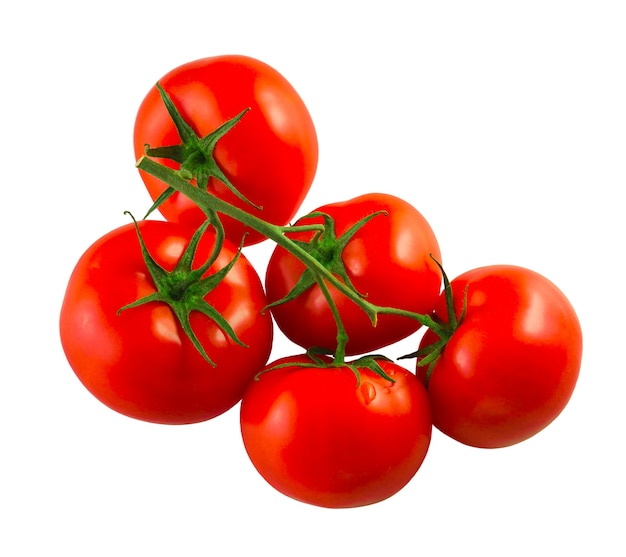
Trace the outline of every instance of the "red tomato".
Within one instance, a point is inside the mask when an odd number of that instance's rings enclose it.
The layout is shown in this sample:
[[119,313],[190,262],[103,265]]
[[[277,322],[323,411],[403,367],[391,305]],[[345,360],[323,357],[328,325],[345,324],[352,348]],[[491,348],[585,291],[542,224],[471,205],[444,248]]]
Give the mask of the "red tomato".
[[394,363],[380,360],[379,364],[395,383],[384,379],[369,369],[359,367],[361,382],[359,386],[355,375],[348,367],[299,367],[297,363],[309,361],[306,356],[279,359],[275,364],[294,364],[263,373],[246,391],[240,408],[241,428],[244,445],[253,465],[269,484],[287,496],[317,506],[337,508],[363,506],[384,500],[402,489],[416,473],[425,458],[431,439],[432,421],[426,392],[416,376]]
[[[169,306],[161,302],[153,302],[117,313],[123,306],[156,291],[143,258],[134,225],[130,224],[112,231],[94,243],[81,257],[71,275],[62,306],[60,318],[60,332],[63,349],[72,368],[85,387],[104,404],[125,415],[150,422],[179,424],[203,421],[223,413],[240,400],[248,383],[268,360],[272,340],[272,325],[270,317],[260,313],[266,302],[260,279],[248,261],[242,255],[223,280],[203,298],[230,323],[239,338],[248,348],[236,344],[211,319],[195,311],[190,316],[191,327],[216,367],[207,362],[184,333]],[[189,242],[194,230],[177,224],[160,221],[142,221],[139,226],[146,245],[155,260],[169,272],[173,269]],[[214,234],[209,230],[203,236],[196,251],[194,269],[207,260],[214,243]],[[225,242],[221,253],[207,274],[211,274],[227,265],[238,251],[230,242]]]
[[[423,314],[431,313],[441,289],[442,274],[431,255],[439,261],[441,257],[437,240],[428,222],[414,207],[402,199],[388,194],[370,193],[347,201],[324,206],[316,209],[333,217],[338,238],[363,217],[384,210],[388,215],[378,215],[366,223],[347,244],[341,255],[348,277],[356,289],[369,302],[379,306],[392,307]],[[318,347],[334,350],[336,346],[337,327],[330,309],[319,286],[314,285],[295,299],[273,307],[272,312],[279,328],[293,342],[305,348]],[[348,355],[370,352],[393,343],[415,332],[420,326],[418,321],[408,317],[380,314],[375,329],[364,311],[332,286],[332,296],[338,308],[349,339],[345,350]],[[304,270],[304,265],[294,256],[278,245],[269,260],[265,282],[268,300],[274,302],[281,299],[294,287]],[[299,219],[295,225],[324,222],[320,217]],[[308,232],[288,235],[293,239],[308,240],[313,234]]]
[[[316,170],[318,158],[317,136],[311,117],[304,103],[292,85],[277,71],[263,62],[245,56],[225,55],[202,59],[179,66],[160,79],[159,83],[168,94],[186,122],[202,137],[208,134],[249,107],[250,109],[236,125],[217,142],[214,153],[215,160],[235,188],[249,200],[263,210],[258,210],[238,198],[217,179],[211,178],[208,185],[209,192],[273,224],[285,225],[292,219],[310,189]],[[153,148],[179,144],[181,140],[155,85],[149,92],[139,108],[135,123],[134,138],[135,155],[137,159],[144,154],[146,144]],[[192,201],[177,192],[160,206],[160,210],[167,220],[184,223],[197,228],[204,220],[204,214]],[[244,231],[244,224],[224,216],[227,237],[238,245]],[[139,171],[154,201],[167,188],[164,183],[144,172]],[[257,231],[247,229],[246,244],[256,243],[264,239]],[[173,168],[179,168],[178,164],[166,159],[154,159]]]
[[[582,356],[582,333],[576,313],[567,298],[553,283],[538,273],[517,266],[487,266],[463,274],[451,282],[457,315],[461,313],[465,288],[468,287],[466,314],[448,342],[433,369],[427,387],[432,407],[434,425],[447,435],[467,445],[488,448],[504,447],[518,443],[536,434],[552,422],[566,406],[577,382]],[[448,321],[443,294],[435,312],[442,321]],[[419,345],[423,347],[438,339],[429,329]],[[425,382],[426,366],[418,368],[418,376]]]

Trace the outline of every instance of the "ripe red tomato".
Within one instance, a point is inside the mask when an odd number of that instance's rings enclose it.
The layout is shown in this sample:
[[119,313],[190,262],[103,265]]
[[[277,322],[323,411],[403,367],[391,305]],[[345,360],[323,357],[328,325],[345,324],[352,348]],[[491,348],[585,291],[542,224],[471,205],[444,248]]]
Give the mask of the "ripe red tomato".
[[[168,94],[186,122],[202,138],[247,108],[251,108],[236,125],[217,142],[214,152],[215,160],[235,188],[249,200],[263,210],[258,210],[237,197],[217,179],[210,178],[208,186],[209,192],[273,224],[285,225],[292,219],[310,189],[316,170],[318,158],[317,135],[308,109],[292,85],[278,72],[267,64],[249,57],[237,55],[226,55],[200,59],[175,68],[160,79],[159,83]],[[153,148],[179,144],[181,140],[155,85],[149,92],[141,104],[136,117],[134,136],[135,155],[137,159],[144,154],[146,144]],[[160,206],[160,212],[170,221],[188,224],[195,228],[203,222],[204,214],[191,200],[176,192]],[[238,245],[244,232],[244,225],[234,219],[223,217],[227,237]],[[166,184],[140,170],[141,177],[154,201],[166,188]],[[257,243],[264,238],[257,232],[247,228],[246,244]],[[157,162],[179,169],[179,164],[169,160],[156,158]]]
[[265,480],[280,492],[297,500],[318,506],[336,508],[362,506],[378,502],[392,496],[407,484],[420,467],[427,453],[431,438],[432,421],[426,392],[416,376],[393,362],[380,360],[379,364],[396,383],[388,381],[369,369],[358,366],[361,379],[360,386],[353,371],[347,367],[298,367],[299,362],[311,362],[305,355],[280,359],[273,364],[290,364],[264,373],[247,388],[240,407],[241,429],[244,446],[253,464]]
[[[316,210],[330,215],[335,220],[336,236],[340,236],[361,219],[378,211],[386,211],[387,215],[378,215],[366,223],[349,241],[340,256],[344,264],[347,275],[356,289],[369,302],[379,306],[392,307],[423,314],[431,313],[441,289],[442,274],[432,257],[440,261],[440,251],[435,235],[426,219],[408,202],[389,194],[371,193],[346,201],[323,206]],[[335,350],[337,329],[333,316],[321,290],[317,285],[313,285],[294,300],[272,307],[274,318],[281,331],[293,342],[305,348],[318,347]],[[345,350],[348,355],[370,352],[393,343],[415,332],[421,326],[417,320],[402,316],[380,314],[375,329],[364,311],[333,287],[329,289],[338,308],[349,339]],[[301,261],[278,245],[269,260],[265,282],[268,300],[274,302],[283,298],[296,284],[303,272],[304,266]],[[299,219],[295,225],[324,222],[321,217]],[[309,240],[314,233],[303,232],[289,235],[292,239]]]
[[[207,362],[184,332],[169,306],[161,302],[152,302],[117,313],[124,306],[155,291],[155,285],[144,261],[134,226],[130,224],[112,231],[95,242],[81,257],[71,275],[60,313],[60,336],[67,359],[79,379],[92,394],[109,407],[125,415],[146,421],[169,424],[179,424],[203,421],[223,413],[240,400],[247,384],[267,362],[272,344],[272,325],[270,317],[260,313],[266,302],[261,282],[253,267],[242,255],[220,283],[203,298],[229,322],[238,337],[248,348],[238,345],[212,320],[197,311],[190,314],[191,327],[216,367]],[[138,226],[148,250],[159,265],[169,271],[173,269],[187,246],[194,231],[182,225],[160,221],[141,221]],[[216,237],[208,229],[199,242],[194,261],[194,268],[207,261]],[[205,276],[225,267],[238,252],[230,242],[225,242],[221,252]]]
[[[582,356],[582,333],[576,313],[565,295],[550,281],[538,273],[517,266],[487,266],[463,274],[451,282],[457,316],[462,311],[464,292],[467,286],[467,303],[465,315],[434,366],[427,387],[432,407],[434,425],[447,435],[467,445],[486,448],[504,447],[518,443],[538,433],[554,420],[566,406],[577,382]],[[441,321],[448,321],[445,300],[443,294],[435,312]],[[421,348],[430,344],[438,338],[429,329],[420,343]],[[418,368],[418,376],[425,382],[426,366]]]

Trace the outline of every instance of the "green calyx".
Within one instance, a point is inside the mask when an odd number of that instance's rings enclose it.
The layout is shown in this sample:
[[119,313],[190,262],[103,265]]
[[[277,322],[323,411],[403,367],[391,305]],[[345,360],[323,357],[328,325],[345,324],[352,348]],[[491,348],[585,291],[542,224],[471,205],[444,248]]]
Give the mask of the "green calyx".
[[286,367],[319,368],[319,369],[340,368],[347,368],[354,374],[357,381],[357,387],[361,386],[361,374],[359,370],[365,368],[370,370],[382,378],[394,384],[395,380],[386,373],[379,362],[382,360],[390,362],[393,361],[385,356],[377,354],[366,355],[349,362],[335,358],[331,362],[319,356],[328,356],[324,350],[315,348],[310,348],[306,354],[310,361],[294,362],[290,362],[276,365],[266,368],[255,376],[255,380],[259,380],[260,376],[268,372],[278,369]]
[[[324,221],[322,229],[316,232],[308,243],[297,239],[292,241],[321,264],[327,271],[340,278],[346,286],[363,299],[367,296],[357,292],[348,275],[342,256],[343,251],[355,234],[368,222],[376,216],[388,214],[382,210],[375,213],[368,215],[357,222],[338,238],[335,231],[335,222],[328,214],[320,212],[314,212],[304,216],[301,220],[309,218],[322,217]],[[291,301],[319,282],[320,278],[315,268],[307,267],[303,272],[295,285],[287,295],[267,306],[269,308]],[[291,228],[297,230],[299,225]]]
[[[387,215],[383,210],[366,216],[353,225],[340,237],[336,236],[335,222],[330,215],[322,212],[313,212],[300,219],[322,217],[324,222],[322,229],[315,229],[315,224],[310,227],[298,225],[291,227],[291,231],[311,229],[315,230],[312,238],[307,242],[291,239],[292,244],[316,262],[316,266],[307,265],[294,286],[286,296],[268,305],[265,310],[290,301],[301,295],[316,284],[324,296],[333,315],[337,328],[337,345],[334,351],[334,358],[338,365],[345,365],[345,349],[348,341],[348,337],[338,309],[325,279],[328,275],[338,278],[345,289],[350,292],[354,299],[365,301],[366,295],[358,292],[352,283],[345,266],[342,256],[343,251],[355,234],[370,220],[380,215]],[[327,353],[332,352],[319,347],[319,353]]]
[[355,375],[357,379],[357,386],[360,386],[361,382],[361,378],[359,368],[365,368],[369,369],[384,379],[395,384],[395,380],[386,373],[378,361],[383,360],[391,362],[391,360],[382,355],[366,355],[356,360],[345,363]]
[[438,326],[435,332],[439,339],[433,343],[425,346],[414,352],[397,358],[402,359],[417,358],[417,363],[419,367],[427,366],[425,381],[426,388],[427,387],[436,364],[448,342],[464,318],[467,306],[467,286],[465,290],[462,310],[459,316],[456,315],[452,289],[448,278],[440,263],[436,259],[435,261],[441,270],[444,283],[444,291],[446,300],[447,322],[437,321]]
[[[163,102],[178,132],[182,143],[176,145],[155,147],[155,149],[146,144],[146,155],[152,157],[173,160],[181,166],[178,172],[181,177],[188,181],[195,179],[198,187],[206,191],[210,177],[218,179],[234,194],[239,198],[257,209],[262,209],[248,199],[236,189],[221,169],[214,157],[214,150],[217,142],[233,128],[250,109],[246,108],[232,118],[204,137],[199,137],[193,129],[182,117],[179,111],[165,90],[157,82],[156,86]],[[168,187],[155,201],[146,214],[144,218],[148,216],[176,191],[172,187]]]
[[[235,332],[223,316],[204,299],[224,278],[236,263],[241,253],[241,248],[228,265],[211,275],[203,277],[217,258],[223,244],[223,229],[216,214],[210,212],[206,221],[196,230],[184,252],[173,270],[169,272],[159,265],[150,254],[144,242],[136,219],[127,211],[133,220],[144,260],[157,291],[122,307],[118,312],[153,302],[165,303],[172,309],[183,330],[195,347],[209,364],[215,365],[194,333],[190,323],[190,315],[194,310],[202,313],[211,319],[235,342],[241,346],[246,346],[237,336]],[[216,231],[216,240],[211,255],[199,268],[191,269],[199,241],[209,225],[213,225]]]

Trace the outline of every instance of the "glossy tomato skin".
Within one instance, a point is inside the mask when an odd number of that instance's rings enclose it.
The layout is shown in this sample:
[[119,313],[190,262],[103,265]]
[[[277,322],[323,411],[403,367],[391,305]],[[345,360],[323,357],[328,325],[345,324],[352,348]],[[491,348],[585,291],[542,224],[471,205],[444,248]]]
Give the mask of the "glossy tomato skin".
[[[380,361],[381,365],[396,382],[392,383],[367,369],[360,369],[361,381],[360,387],[353,372],[347,368],[307,368],[294,365],[266,372],[250,385],[243,398],[240,411],[243,442],[252,463],[268,483],[283,494],[305,503],[328,508],[347,508],[372,504],[392,496],[405,486],[419,469],[427,453],[431,438],[432,420],[425,390],[415,375],[394,363]],[[307,361],[306,357],[295,356],[276,361],[281,365]]]
[[[419,211],[409,203],[395,196],[381,193],[369,193],[344,202],[329,204],[316,209],[334,218],[338,238],[361,218],[379,211],[386,211],[388,216],[378,215],[364,225],[349,242],[342,255],[347,273],[357,291],[366,296],[366,300],[379,306],[392,307],[423,314],[431,313],[440,293],[442,277],[439,269],[432,257],[441,262],[440,249],[433,230]],[[335,350],[337,329],[333,316],[321,290],[316,284],[296,299],[272,308],[275,321],[283,333],[293,342],[307,349],[314,346]],[[415,332],[420,326],[419,322],[411,318],[380,314],[375,328],[363,310],[331,286],[332,296],[338,307],[349,338],[345,353],[351,355],[371,352],[400,340]],[[305,267],[298,259],[278,245],[269,260],[265,281],[268,300],[273,302],[282,298],[294,287]],[[299,219],[296,224],[322,222],[321,217]],[[310,239],[310,233],[290,234],[290,238]]]
[[[154,292],[155,287],[143,260],[134,226],[130,224],[112,231],[95,242],[81,257],[71,275],[60,312],[60,337],[68,362],[84,386],[103,403],[120,413],[144,421],[167,424],[182,424],[204,421],[225,412],[240,400],[247,384],[268,360],[272,341],[272,324],[270,318],[260,313],[266,302],[260,279],[248,261],[242,256],[220,284],[204,298],[225,317],[248,348],[238,346],[209,318],[196,312],[189,316],[193,330],[216,366],[212,367],[199,353],[185,334],[169,306],[159,302],[153,302],[117,313],[123,306]],[[139,226],[148,249],[156,261],[167,270],[172,270],[190,240],[193,230],[181,225],[160,221],[142,221]],[[196,266],[207,260],[215,237],[208,230],[199,243],[195,258]],[[225,242],[221,254],[208,272],[213,273],[230,262],[237,251],[231,243]]]
[[[185,120],[201,136],[205,136],[245,109],[251,108],[234,127],[218,141],[214,153],[216,161],[234,186],[253,203],[263,208],[259,211],[235,196],[218,180],[211,178],[208,187],[209,192],[271,223],[285,226],[296,213],[310,188],[317,168],[318,154],[317,136],[310,113],[296,90],[278,71],[256,59],[239,55],[224,55],[200,59],[177,67],[161,78],[159,83],[169,95]],[[180,144],[180,138],[155,86],[148,92],[137,113],[134,132],[134,146],[136,159],[144,154],[146,144],[155,147]],[[195,228],[203,222],[204,214],[193,202],[178,192],[160,206],[160,211],[169,221],[185,223]],[[246,244],[256,243],[264,239],[259,233],[228,217],[223,218],[228,239],[238,245],[246,229]],[[166,184],[140,170],[141,177],[154,201],[166,188]],[[173,168],[179,168],[176,163],[163,159],[154,159]]]
[[[522,267],[501,265],[478,268],[463,274],[452,281],[456,312],[460,314],[463,302],[463,294],[467,286],[467,304],[466,315],[446,346],[434,368],[428,384],[428,392],[432,407],[434,425],[447,435],[467,445],[485,448],[506,447],[528,439],[549,425],[562,411],[570,399],[578,378],[582,355],[582,334],[579,321],[572,305],[556,285],[540,274]],[[444,322],[447,316],[443,295],[435,312]],[[422,339],[421,347],[431,343],[438,338],[429,329]],[[424,382],[426,369],[418,366],[418,375]]]

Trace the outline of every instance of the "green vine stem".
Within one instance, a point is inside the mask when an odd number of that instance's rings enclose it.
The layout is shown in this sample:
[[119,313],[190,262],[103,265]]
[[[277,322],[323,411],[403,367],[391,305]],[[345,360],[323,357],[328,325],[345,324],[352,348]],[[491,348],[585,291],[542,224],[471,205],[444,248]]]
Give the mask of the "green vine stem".
[[327,285],[324,281],[323,278],[316,274],[315,279],[329,306],[337,326],[337,344],[334,355],[334,359],[337,364],[345,364],[345,350],[348,340],[348,336],[342,321],[339,311]]
[[[325,296],[327,291],[326,284],[331,285],[356,304],[367,314],[373,326],[376,326],[378,314],[394,314],[417,320],[422,325],[429,328],[442,339],[448,339],[451,334],[450,328],[445,324],[438,323],[429,315],[420,314],[396,308],[378,306],[369,302],[329,271],[316,259],[287,236],[287,232],[302,231],[300,227],[288,227],[271,224],[197,187],[181,176],[179,172],[154,161],[144,154],[136,163],[137,168],[161,180],[171,188],[186,196],[208,214],[215,212],[224,214],[235,219],[281,246],[298,258],[306,267],[312,271]],[[339,363],[343,363],[346,340],[342,336],[343,327],[337,311],[333,311],[338,326],[338,349],[335,355]],[[319,225],[306,229],[319,230]],[[330,292],[326,298],[330,300]]]

